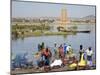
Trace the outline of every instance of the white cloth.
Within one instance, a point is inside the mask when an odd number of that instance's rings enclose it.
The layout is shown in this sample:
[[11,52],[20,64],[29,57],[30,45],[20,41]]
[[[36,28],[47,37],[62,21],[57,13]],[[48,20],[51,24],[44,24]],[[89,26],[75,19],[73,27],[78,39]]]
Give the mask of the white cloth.
[[73,48],[71,46],[67,46],[66,50],[67,49],[66,51],[68,51]]
[[92,66],[93,65],[92,61],[87,61],[87,65]]
[[88,48],[86,51],[86,53],[88,56],[92,56],[93,52],[91,49],[90,52]]
[[51,65],[50,63],[50,67],[57,66],[59,65],[60,67],[62,63],[61,59],[56,60],[58,59],[54,60],[54,61]]

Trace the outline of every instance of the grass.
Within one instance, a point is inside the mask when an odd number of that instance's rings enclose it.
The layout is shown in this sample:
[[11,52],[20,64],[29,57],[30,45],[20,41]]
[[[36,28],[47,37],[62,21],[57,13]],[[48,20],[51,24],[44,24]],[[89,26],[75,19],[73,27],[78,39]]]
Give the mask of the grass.
[[24,36],[24,37],[35,36],[42,36],[43,35],[47,36],[52,35],[64,35],[75,34],[72,32],[55,32],[45,31],[43,32],[39,31],[35,31],[33,32],[27,32],[23,35],[19,35],[19,37]]

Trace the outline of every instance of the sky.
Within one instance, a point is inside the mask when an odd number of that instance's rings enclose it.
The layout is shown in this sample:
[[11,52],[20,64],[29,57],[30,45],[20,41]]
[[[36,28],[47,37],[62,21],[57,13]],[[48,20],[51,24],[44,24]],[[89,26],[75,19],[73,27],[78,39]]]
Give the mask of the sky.
[[95,6],[91,6],[87,5],[89,6],[81,5],[75,5],[65,4],[61,4],[47,3],[43,3],[29,2],[13,1],[12,4],[12,17],[47,17],[45,16],[50,17],[60,17],[61,13],[61,9],[64,8],[66,9],[68,17],[74,17],[79,18],[84,17],[90,15],[94,15],[95,17]]

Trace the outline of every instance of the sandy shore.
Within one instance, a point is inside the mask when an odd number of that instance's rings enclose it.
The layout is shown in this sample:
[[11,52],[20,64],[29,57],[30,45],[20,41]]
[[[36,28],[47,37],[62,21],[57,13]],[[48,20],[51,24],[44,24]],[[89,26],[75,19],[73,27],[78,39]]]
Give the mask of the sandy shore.
[[66,66],[57,68],[53,68],[47,71],[44,71],[43,66],[42,68],[38,68],[24,69],[16,69],[11,71],[11,75],[22,74],[36,73],[41,73],[54,72],[58,72],[67,71],[71,71],[84,70],[95,70],[97,68],[95,67],[82,68],[69,68],[67,64]]

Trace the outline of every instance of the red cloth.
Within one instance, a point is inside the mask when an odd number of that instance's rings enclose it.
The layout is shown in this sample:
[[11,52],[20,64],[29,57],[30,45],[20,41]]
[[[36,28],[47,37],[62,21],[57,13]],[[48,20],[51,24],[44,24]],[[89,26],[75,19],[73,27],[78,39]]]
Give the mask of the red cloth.
[[45,56],[49,56],[50,54],[50,53],[45,51],[44,54]]

